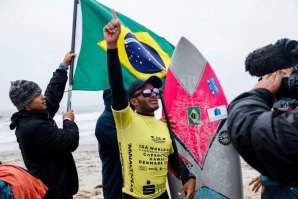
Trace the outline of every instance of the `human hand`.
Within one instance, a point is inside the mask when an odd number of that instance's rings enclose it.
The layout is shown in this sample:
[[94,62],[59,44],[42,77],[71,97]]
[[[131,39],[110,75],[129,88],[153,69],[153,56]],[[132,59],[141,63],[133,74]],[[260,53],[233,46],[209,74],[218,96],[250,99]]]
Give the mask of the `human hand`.
[[121,26],[119,21],[116,15],[115,9],[114,11],[113,9],[112,14],[113,18],[112,19],[103,29],[104,37],[107,43],[107,48],[110,49],[116,49],[117,47],[117,43],[119,36],[121,32]]
[[194,195],[195,191],[196,180],[194,179],[189,179],[183,186],[179,192],[178,195],[181,195],[186,192],[186,196],[185,199],[192,199]]
[[261,183],[261,181],[260,176],[255,177],[257,178],[252,179],[250,183],[249,182],[249,186],[253,185],[252,190],[252,192],[253,190],[256,194],[261,187],[261,194],[263,194],[265,189],[264,188],[264,187]]
[[62,62],[64,66],[69,66],[73,57],[75,56],[75,53],[67,52],[69,53],[66,53],[64,58],[63,62]]
[[67,120],[65,119],[72,121],[74,121],[75,117],[74,112],[75,111],[71,110],[67,112],[63,115],[63,120]]
[[[167,116],[169,117],[171,127],[174,128],[176,127],[176,123],[173,119],[172,121],[172,116],[171,115]],[[160,118],[160,120],[161,121],[165,123],[167,123],[166,119],[167,118],[164,117]]]
[[280,71],[278,71],[271,74],[268,74],[264,76],[263,77],[260,81],[258,81],[254,87],[254,89],[259,88],[264,88],[268,90],[275,96],[278,91],[279,88],[283,77]]

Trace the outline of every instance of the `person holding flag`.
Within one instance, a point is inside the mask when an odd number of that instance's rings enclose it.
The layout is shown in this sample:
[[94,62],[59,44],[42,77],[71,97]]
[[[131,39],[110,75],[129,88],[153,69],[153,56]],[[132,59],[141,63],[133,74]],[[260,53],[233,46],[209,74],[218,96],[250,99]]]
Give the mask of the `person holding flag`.
[[25,165],[29,172],[34,176],[40,179],[49,188],[44,198],[47,199],[71,199],[77,192],[79,187],[78,176],[75,163],[71,152],[75,151],[79,144],[79,131],[78,127],[74,121],[75,116],[72,110],[66,112],[63,116],[63,128],[59,128],[53,119],[59,108],[64,92],[68,77],[67,72],[71,61],[75,54],[68,52],[65,56],[63,61],[55,71],[43,95],[40,87],[35,82],[24,80],[19,80],[11,82],[9,96],[12,102],[19,111],[12,115],[11,120],[10,129],[15,131],[16,135]]
[[[123,186],[122,190],[124,199],[137,198],[150,198],[167,199],[168,197],[166,190],[166,180],[168,169],[168,164],[175,170],[178,175],[183,176],[185,183],[178,194],[186,193],[186,199],[192,199],[195,191],[195,176],[189,172],[185,166],[179,171],[179,166],[176,157],[173,156],[174,151],[169,131],[165,123],[154,118],[154,113],[159,107],[158,101],[159,89],[162,85],[161,79],[156,76],[152,76],[147,79],[138,79],[131,84],[126,95],[124,86],[120,62],[119,59],[117,45],[121,30],[121,26],[113,9],[113,18],[103,29],[105,40],[107,44],[107,60],[109,81],[112,92],[112,109],[116,125],[123,179]],[[131,109],[129,103],[134,106],[136,113]]]

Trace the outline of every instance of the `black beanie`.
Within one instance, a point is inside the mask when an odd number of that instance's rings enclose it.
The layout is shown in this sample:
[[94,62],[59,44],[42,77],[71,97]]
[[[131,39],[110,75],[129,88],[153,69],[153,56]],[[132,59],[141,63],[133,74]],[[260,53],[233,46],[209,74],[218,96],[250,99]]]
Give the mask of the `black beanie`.
[[267,74],[283,69],[287,68],[292,67],[298,64],[298,42],[294,40],[284,39],[279,39],[275,44],[271,44],[258,49],[249,54],[245,61],[245,70],[251,74],[249,75],[260,77]]
[[16,107],[19,110],[21,110],[25,108],[25,106],[29,105],[41,92],[42,91],[40,87],[35,83],[31,81],[23,80],[16,80],[18,81],[11,82],[11,88],[10,86],[9,96],[12,102]]

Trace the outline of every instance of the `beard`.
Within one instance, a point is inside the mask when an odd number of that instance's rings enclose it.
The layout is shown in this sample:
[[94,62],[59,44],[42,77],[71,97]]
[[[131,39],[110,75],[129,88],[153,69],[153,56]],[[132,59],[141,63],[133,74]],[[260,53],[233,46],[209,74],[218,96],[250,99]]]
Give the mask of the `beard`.
[[142,101],[144,100],[140,101],[142,100],[138,100],[139,108],[138,108],[139,110],[137,111],[144,113],[148,113],[150,114],[155,112],[153,111],[155,111],[159,108],[159,104],[157,103],[158,104],[154,104],[150,103],[150,100]]

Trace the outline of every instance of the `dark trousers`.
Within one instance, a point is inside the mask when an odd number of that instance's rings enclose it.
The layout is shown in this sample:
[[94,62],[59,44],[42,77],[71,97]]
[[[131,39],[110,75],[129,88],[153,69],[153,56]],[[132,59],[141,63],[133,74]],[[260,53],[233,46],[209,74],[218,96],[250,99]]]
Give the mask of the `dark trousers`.
[[[169,199],[167,192],[164,192],[163,194],[156,198],[157,199]],[[125,193],[123,193],[122,199],[138,199]]]

